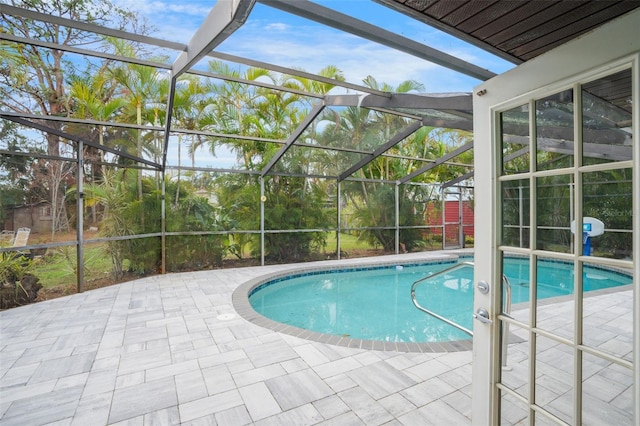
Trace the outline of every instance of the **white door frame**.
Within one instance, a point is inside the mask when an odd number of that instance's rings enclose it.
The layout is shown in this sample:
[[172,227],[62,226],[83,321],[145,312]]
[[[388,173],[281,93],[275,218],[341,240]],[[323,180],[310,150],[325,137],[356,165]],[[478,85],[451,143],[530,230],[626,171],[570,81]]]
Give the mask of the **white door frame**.
[[[494,318],[500,297],[499,251],[497,245],[500,219],[496,199],[501,194],[498,189],[497,172],[499,129],[496,117],[498,112],[513,104],[514,99],[529,99],[543,93],[552,93],[571,85],[575,81],[588,78],[595,73],[602,73],[625,64],[632,64],[633,90],[633,189],[636,194],[640,193],[640,28],[640,11],[636,10],[600,28],[521,65],[476,87],[473,95],[474,117],[475,170],[475,224],[488,224],[492,226],[475,226],[475,282],[484,281],[490,283],[491,291],[485,295],[476,290],[474,298],[474,311],[481,307],[488,309],[490,318]],[[498,422],[497,380],[500,372],[496,360],[500,351],[497,320],[491,326],[474,320],[472,418],[473,425],[489,425]],[[634,383],[640,383],[640,326],[640,254],[640,197],[634,197],[633,212],[633,238],[634,304],[634,346],[633,365]],[[635,423],[640,425],[640,386],[635,386],[633,400]]]

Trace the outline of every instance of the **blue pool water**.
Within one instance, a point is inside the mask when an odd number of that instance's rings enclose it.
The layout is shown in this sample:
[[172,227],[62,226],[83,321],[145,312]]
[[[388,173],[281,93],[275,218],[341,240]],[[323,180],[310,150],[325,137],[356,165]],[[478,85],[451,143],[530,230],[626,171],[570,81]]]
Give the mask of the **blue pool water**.
[[[410,291],[413,282],[423,277],[453,266],[456,262],[440,262],[419,265],[395,266],[371,269],[364,268],[347,270],[325,271],[296,275],[262,284],[251,292],[249,300],[254,310],[266,317],[279,322],[322,333],[369,340],[404,342],[437,342],[469,339],[468,335],[418,310],[411,302]],[[472,329],[473,291],[473,267],[462,267],[432,280],[426,281],[417,288],[416,296],[421,305],[467,328]],[[571,264],[550,261],[538,263],[538,298],[546,298],[573,294],[573,268]],[[527,302],[529,295],[529,263],[527,259],[513,259],[506,260],[505,273],[512,284],[512,303]],[[588,291],[628,284],[632,282],[631,277],[621,273],[595,268],[584,268],[584,289]]]

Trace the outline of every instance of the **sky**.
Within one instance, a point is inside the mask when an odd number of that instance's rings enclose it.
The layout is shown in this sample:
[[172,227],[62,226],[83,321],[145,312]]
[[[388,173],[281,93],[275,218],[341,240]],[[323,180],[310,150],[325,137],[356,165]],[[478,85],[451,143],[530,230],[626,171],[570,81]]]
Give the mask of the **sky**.
[[[340,69],[348,82],[361,85],[364,78],[371,75],[379,82],[396,88],[402,81],[413,80],[423,84],[425,93],[440,93],[471,92],[480,81],[429,62],[361,38],[296,16],[256,2],[246,22],[215,50],[290,68],[298,68],[315,74],[328,65],[333,65]],[[315,0],[316,3],[432,47],[496,73],[501,73],[513,67],[513,65],[482,50],[370,0]],[[215,4],[217,0],[111,0],[117,5],[139,13],[154,30],[150,35],[160,38],[187,44]],[[197,152],[196,166],[232,168],[236,157],[229,153],[217,152],[216,159],[204,152]],[[176,164],[177,152],[176,144],[171,143],[168,155],[169,164]],[[196,66],[204,69],[207,58]],[[183,164],[189,162],[187,155],[183,152]],[[242,69],[238,64],[230,64],[235,68]],[[338,93],[341,89],[335,89],[330,93]]]
[[[246,23],[215,50],[222,52],[259,60],[282,66],[300,68],[315,74],[326,65],[334,65],[341,69],[349,82],[359,84],[369,75],[394,87],[406,80],[415,80],[423,84],[427,93],[470,92],[480,81],[412,56],[313,22],[262,4],[256,3]],[[502,73],[514,66],[503,60],[370,0],[315,0],[319,4],[422,43],[497,73]],[[157,30],[151,35],[173,41],[188,43],[215,3],[215,0],[172,1],[168,0],[112,0],[117,4],[145,16],[149,24]]]
[[[363,80],[371,74],[379,84],[385,83],[394,88],[406,80],[415,80],[424,86],[423,93],[444,93],[471,92],[481,81],[367,40],[256,2],[246,22],[215,50],[221,52],[257,60],[285,67],[302,69],[312,74],[331,64],[341,70],[349,83],[361,85]],[[398,13],[371,0],[314,0],[318,4],[442,51],[498,74],[513,68],[512,64],[402,14]],[[152,30],[150,36],[187,44],[215,5],[217,0],[110,0],[116,5],[139,14]],[[217,154],[216,160],[203,151],[196,162],[198,166],[219,167],[231,167],[235,161],[234,156]],[[168,54],[171,62],[178,55],[178,51],[167,51],[154,47],[154,54]],[[172,142],[168,157],[170,163],[176,164],[177,148]],[[211,58],[205,58],[196,68],[206,69],[206,62]],[[231,64],[233,68],[243,69],[241,65]],[[334,89],[331,93],[339,93],[341,89]],[[288,0],[302,2],[308,0]]]

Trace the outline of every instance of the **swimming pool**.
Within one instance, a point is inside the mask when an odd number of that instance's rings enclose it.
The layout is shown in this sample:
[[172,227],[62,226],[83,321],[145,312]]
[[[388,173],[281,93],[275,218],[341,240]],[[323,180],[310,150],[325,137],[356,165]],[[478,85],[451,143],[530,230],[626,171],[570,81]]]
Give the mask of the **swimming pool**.
[[[249,303],[256,312],[274,321],[314,332],[347,338],[388,342],[449,342],[469,339],[468,335],[416,309],[411,302],[410,289],[413,281],[455,265],[458,260],[450,260],[408,265],[390,265],[379,267],[348,268],[297,273],[264,282],[252,288],[249,294]],[[419,286],[416,295],[423,306],[467,328],[472,328],[473,288],[473,267],[462,267]],[[538,292],[540,299],[573,294],[572,264],[549,261],[538,264]],[[515,304],[528,300],[529,267],[527,259],[509,258],[504,270],[512,285],[512,300]],[[633,279],[623,273],[596,268],[586,268],[584,286],[587,291],[629,284]]]

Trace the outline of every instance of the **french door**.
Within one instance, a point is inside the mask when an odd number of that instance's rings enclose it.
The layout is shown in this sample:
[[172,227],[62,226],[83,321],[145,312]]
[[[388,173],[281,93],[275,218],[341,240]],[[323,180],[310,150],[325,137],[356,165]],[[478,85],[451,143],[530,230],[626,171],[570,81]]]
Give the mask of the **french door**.
[[[492,149],[476,153],[476,242],[476,281],[485,281],[490,289],[486,295],[476,290],[475,309],[486,308],[489,320],[474,321],[473,424],[536,425],[632,425],[639,421],[638,404],[639,315],[639,254],[640,159],[638,137],[638,54],[565,78],[559,79],[519,93],[515,88],[512,97],[485,103],[484,115],[474,107],[474,113],[491,121],[484,134],[491,136]],[[479,171],[478,164],[492,164],[491,168]],[[479,207],[487,196],[491,202]],[[480,128],[476,140],[484,135]],[[490,230],[477,226],[485,223]]]

